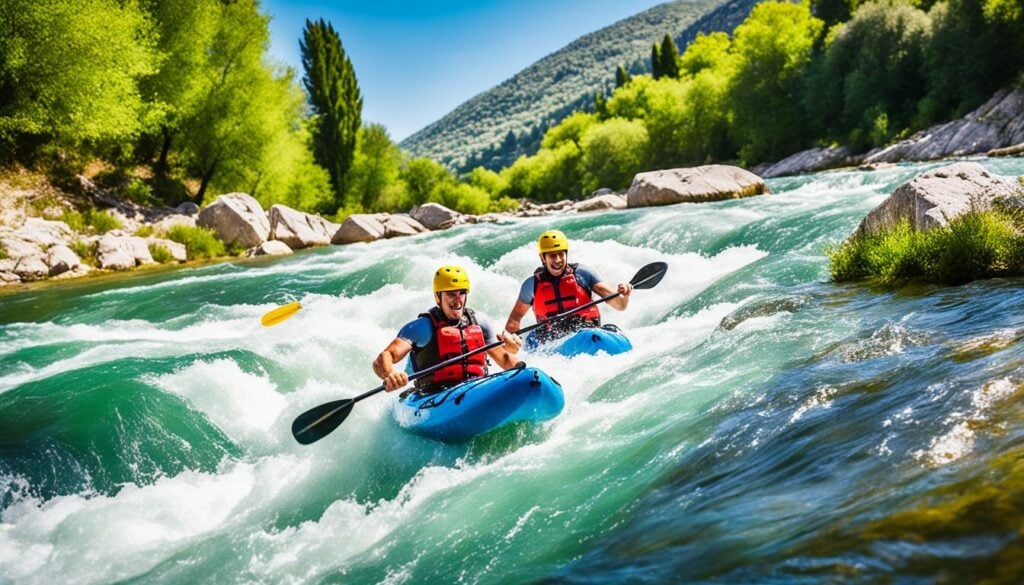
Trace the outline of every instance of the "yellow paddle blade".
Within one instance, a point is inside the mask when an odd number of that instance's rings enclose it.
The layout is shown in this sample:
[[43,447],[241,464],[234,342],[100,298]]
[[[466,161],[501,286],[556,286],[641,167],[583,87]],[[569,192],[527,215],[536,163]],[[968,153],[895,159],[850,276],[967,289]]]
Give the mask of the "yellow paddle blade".
[[277,308],[265,314],[261,318],[261,324],[266,327],[269,327],[280,323],[294,315],[301,307],[301,303],[296,301]]

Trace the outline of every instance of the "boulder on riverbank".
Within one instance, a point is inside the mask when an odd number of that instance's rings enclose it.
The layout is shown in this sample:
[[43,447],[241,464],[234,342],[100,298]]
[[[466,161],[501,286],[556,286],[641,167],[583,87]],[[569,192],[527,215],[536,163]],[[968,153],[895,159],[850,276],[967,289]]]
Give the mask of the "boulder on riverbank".
[[228,244],[232,244],[247,248],[258,246],[269,238],[270,230],[270,222],[262,207],[256,199],[244,193],[231,193],[220,196],[211,204],[201,210],[196,223],[198,226],[213,229],[219,239]]
[[999,91],[987,102],[961,119],[941,124],[917,133],[906,139],[884,148],[873,151],[864,158],[865,163],[913,161],[922,161],[984,153],[991,150],[1024,143],[1024,89],[1008,88]]
[[875,233],[892,227],[904,220],[908,221],[913,229],[921,231],[947,225],[950,220],[972,209],[988,209],[996,199],[1014,195],[1020,186],[1015,179],[990,172],[978,163],[960,162],[925,172],[897,188],[891,195],[864,218],[855,232],[854,237]]
[[463,215],[438,203],[432,202],[428,202],[413,208],[408,215],[429,230],[437,230],[446,229],[462,221]]
[[268,239],[280,241],[289,246],[289,251],[314,246],[320,246],[329,244],[333,236],[338,230],[340,226],[319,216],[306,213],[275,203],[268,212],[270,228]]
[[627,206],[630,208],[665,205],[687,202],[704,202],[745,197],[770,193],[763,179],[745,169],[728,165],[706,165],[695,167],[663,170],[640,173],[636,175],[627,193]]

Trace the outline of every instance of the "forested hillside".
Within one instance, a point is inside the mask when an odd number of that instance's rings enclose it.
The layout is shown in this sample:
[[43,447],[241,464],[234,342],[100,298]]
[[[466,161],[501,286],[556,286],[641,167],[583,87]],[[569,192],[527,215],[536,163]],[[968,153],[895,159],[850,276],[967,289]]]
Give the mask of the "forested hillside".
[[615,86],[615,69],[622,64],[633,75],[650,71],[651,46],[667,34],[673,35],[680,46],[685,47],[699,32],[730,31],[746,17],[756,0],[681,0],[660,5],[580,38],[558,51],[542,59],[496,87],[469,100],[441,119],[403,141],[400,145],[413,155],[430,157],[458,171],[467,171],[477,166],[495,170],[509,165],[521,155],[536,153],[545,130],[558,123],[576,109],[593,109],[595,91],[610,93]]

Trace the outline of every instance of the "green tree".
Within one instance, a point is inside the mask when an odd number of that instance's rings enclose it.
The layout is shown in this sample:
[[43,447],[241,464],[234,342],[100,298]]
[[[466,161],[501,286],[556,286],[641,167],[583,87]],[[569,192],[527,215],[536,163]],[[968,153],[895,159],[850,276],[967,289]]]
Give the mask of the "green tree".
[[668,77],[674,79],[679,77],[680,72],[678,60],[679,56],[678,49],[670,34],[666,34],[662,41],[660,49],[660,58],[661,62],[660,69],[662,76]]
[[647,157],[648,133],[642,122],[619,119],[611,119],[593,126],[584,133],[581,144],[583,155],[580,163],[583,173],[582,182],[583,192],[590,192],[601,187],[607,187],[617,190],[626,188],[636,173],[642,170],[643,164]]
[[594,99],[595,113],[599,118],[603,118],[607,117],[607,99],[603,90],[597,90],[594,95]]
[[826,29],[838,24],[848,21],[860,2],[857,0],[810,0],[811,11],[814,16],[822,20],[825,24]]
[[733,60],[730,53],[731,41],[726,33],[720,32],[714,32],[707,35],[700,33],[687,47],[680,60],[680,68],[681,74],[693,76],[707,69],[714,70],[729,66],[728,61]]
[[736,72],[732,79],[727,99],[732,118],[731,131],[741,149],[740,156],[746,165],[789,155],[806,146],[810,139],[801,100],[802,76],[811,58],[813,46],[823,27],[822,21],[812,16],[807,5],[784,2],[765,2],[755,6],[748,18],[736,28],[732,47],[737,59]]
[[198,109],[215,84],[216,77],[211,68],[209,49],[213,44],[221,23],[222,3],[218,0],[144,0],[141,4],[145,9],[156,33],[160,67],[154,74],[143,79],[140,84],[141,94],[149,105],[151,117],[140,142],[139,154],[145,158],[156,159],[154,167],[159,182],[165,183],[172,171],[172,150],[185,122],[197,114]]
[[925,53],[930,37],[930,21],[926,14],[904,0],[882,0],[861,5],[851,20],[833,29],[827,41],[823,73],[814,76],[813,85],[807,93],[809,109],[831,136],[848,141],[856,147],[880,146],[902,131],[910,128],[919,102],[926,93]]
[[616,88],[621,87],[629,83],[631,76],[625,67],[625,66],[620,64],[616,70]]
[[138,80],[154,72],[156,66],[150,25],[135,3],[110,0],[65,0],[42,2],[30,0],[5,0],[0,6],[0,144],[7,144],[1,150],[30,157],[41,145],[67,149],[67,154],[88,155],[106,146],[116,145],[126,147],[141,130],[146,108],[138,92]]
[[338,208],[344,203],[341,199],[347,188],[346,178],[355,156],[357,134],[360,128],[363,101],[353,67],[342,46],[340,37],[330,24],[321,19],[315,23],[307,20],[300,45],[305,76],[303,82],[309,94],[310,102],[317,117],[313,135],[315,160],[322,166],[327,169],[338,198]]
[[436,199],[439,186],[446,182],[454,182],[454,178],[444,166],[428,158],[421,157],[412,159],[405,163],[401,169],[400,178],[406,183],[411,205],[419,205]]
[[542,148],[553,149],[566,142],[574,142],[578,146],[583,133],[588,128],[598,122],[598,118],[594,114],[585,112],[575,112],[564,119],[558,124],[548,129],[544,135],[541,142]]
[[658,79],[663,76],[661,53],[661,49],[658,43],[654,43],[652,46],[651,60],[652,70],[652,76],[654,79]]
[[[391,140],[385,128],[379,124],[371,124],[361,128],[357,136],[357,147],[348,182],[349,190],[346,199],[348,206],[359,205],[364,210],[374,210],[389,195],[388,190],[393,189],[399,181],[402,152]],[[395,193],[390,193],[393,200]]]
[[1010,0],[945,0],[934,5],[928,13],[932,20],[932,38],[926,55],[929,87],[928,97],[921,106],[921,122],[925,124],[963,115],[990,98],[995,91],[1009,84],[1024,65],[1024,24],[1019,19],[1006,21],[996,15],[1014,15],[1013,7],[1019,5]]

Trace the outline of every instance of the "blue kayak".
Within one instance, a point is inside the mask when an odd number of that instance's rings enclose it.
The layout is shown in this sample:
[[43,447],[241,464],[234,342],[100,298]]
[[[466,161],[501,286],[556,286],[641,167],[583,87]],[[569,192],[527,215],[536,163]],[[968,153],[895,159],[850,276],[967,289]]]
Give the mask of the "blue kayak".
[[616,355],[632,350],[632,345],[628,338],[616,327],[614,329],[604,327],[600,328],[585,328],[563,338],[554,341],[548,344],[540,344],[534,337],[532,332],[525,337],[524,348],[529,351],[538,352],[552,352],[569,357],[580,355],[596,355],[602,351],[610,355]]
[[558,415],[564,407],[564,397],[560,384],[538,369],[526,367],[506,371],[469,381],[434,394],[426,395],[412,392],[402,397],[395,405],[394,416],[400,425],[410,431],[429,438],[445,441],[464,441],[510,423],[519,422],[544,422]]

